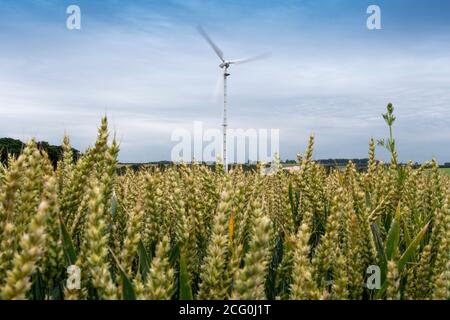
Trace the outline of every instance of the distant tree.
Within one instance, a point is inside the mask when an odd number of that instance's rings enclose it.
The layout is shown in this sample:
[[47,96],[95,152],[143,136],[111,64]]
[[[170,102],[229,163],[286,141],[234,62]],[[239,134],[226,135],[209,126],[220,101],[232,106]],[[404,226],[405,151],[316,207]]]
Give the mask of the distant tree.
[[[13,157],[18,157],[21,153],[25,145],[22,141],[16,139],[8,138],[0,138],[0,163],[7,164],[8,154],[15,156]],[[61,146],[57,146],[51,145],[45,141],[36,142],[39,149],[46,152],[53,166],[56,167],[58,160],[62,158],[63,151]],[[74,156],[74,162],[80,156],[80,152],[72,147],[72,149]]]
[[15,156],[18,156],[21,152],[23,148],[24,144],[19,140],[14,139],[10,138],[0,138],[0,160],[2,163],[6,163],[8,158],[8,154],[11,154]]

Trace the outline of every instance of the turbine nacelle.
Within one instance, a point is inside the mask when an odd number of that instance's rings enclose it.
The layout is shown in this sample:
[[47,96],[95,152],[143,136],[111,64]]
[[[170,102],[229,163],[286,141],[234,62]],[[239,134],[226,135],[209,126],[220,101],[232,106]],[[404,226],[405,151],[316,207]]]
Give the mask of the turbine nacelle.
[[231,61],[226,61],[219,65],[219,66],[222,70],[223,68],[224,76],[225,77],[226,77],[230,76],[230,72],[229,74],[228,69],[233,62]]
[[231,61],[225,61],[218,66],[223,69],[223,68],[228,69],[232,63]]

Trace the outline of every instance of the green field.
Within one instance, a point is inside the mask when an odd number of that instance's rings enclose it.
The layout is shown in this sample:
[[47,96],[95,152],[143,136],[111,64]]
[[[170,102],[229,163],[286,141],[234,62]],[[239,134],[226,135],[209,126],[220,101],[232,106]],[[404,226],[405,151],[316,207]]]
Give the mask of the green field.
[[450,168],[440,168],[439,170],[443,173],[447,175],[450,175]]

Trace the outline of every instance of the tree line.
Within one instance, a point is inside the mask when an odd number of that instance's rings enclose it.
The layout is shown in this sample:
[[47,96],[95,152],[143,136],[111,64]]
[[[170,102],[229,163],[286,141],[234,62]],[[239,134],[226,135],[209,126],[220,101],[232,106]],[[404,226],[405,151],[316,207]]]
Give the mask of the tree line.
[[[6,164],[8,160],[8,155],[12,155],[14,157],[18,157],[21,153],[25,145],[21,140],[10,138],[0,138],[0,163]],[[55,168],[58,160],[62,158],[63,151],[62,146],[51,145],[46,141],[38,141],[37,144],[39,149],[46,152],[50,160]],[[76,149],[72,148],[74,156],[74,161],[80,156],[80,152]]]

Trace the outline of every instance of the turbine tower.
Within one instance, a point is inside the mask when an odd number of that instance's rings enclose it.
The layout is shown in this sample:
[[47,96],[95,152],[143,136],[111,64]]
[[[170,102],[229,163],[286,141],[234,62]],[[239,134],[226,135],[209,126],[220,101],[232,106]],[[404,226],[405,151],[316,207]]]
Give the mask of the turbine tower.
[[226,148],[227,140],[227,125],[228,127],[227,118],[227,79],[230,75],[228,70],[232,64],[240,64],[249,62],[264,58],[269,55],[266,53],[249,58],[243,59],[229,60],[225,59],[222,51],[211,39],[204,29],[200,25],[196,28],[203,37],[209,44],[215,52],[221,61],[219,65],[223,72],[223,108],[224,106],[223,113],[223,156],[224,168],[225,174],[228,170],[227,155],[227,146]]

